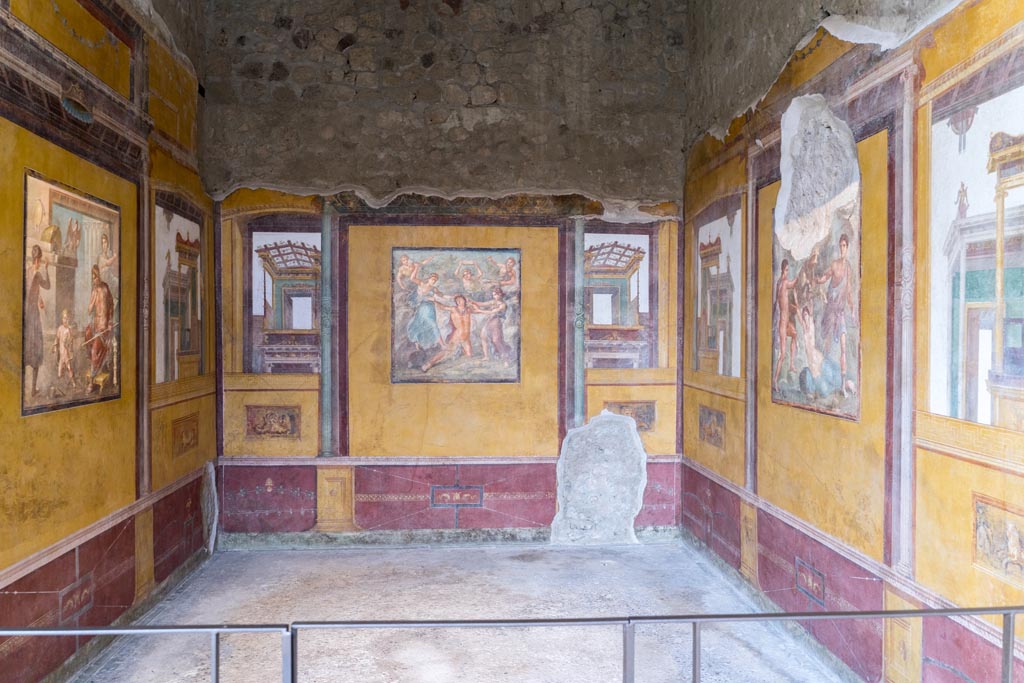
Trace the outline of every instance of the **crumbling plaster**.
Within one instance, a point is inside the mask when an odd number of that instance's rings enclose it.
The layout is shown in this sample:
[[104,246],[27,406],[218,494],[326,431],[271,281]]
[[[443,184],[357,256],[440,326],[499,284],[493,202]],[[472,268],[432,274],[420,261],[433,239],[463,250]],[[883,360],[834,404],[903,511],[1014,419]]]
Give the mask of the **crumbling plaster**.
[[[685,148],[706,131],[722,133],[731,121],[765,94],[794,50],[821,24],[843,39],[894,47],[955,4],[954,0],[792,0],[752,3],[735,0],[607,0],[392,0],[369,4],[346,0],[206,0],[205,47],[201,64],[207,93],[202,131],[202,174],[210,194],[220,199],[239,187],[263,187],[318,195],[353,189],[374,206],[407,191],[444,196],[501,196],[517,192],[580,193],[616,206],[680,199]],[[200,0],[131,0],[160,5],[168,16],[189,16],[186,6]],[[189,26],[173,23],[185,52],[203,17]]]

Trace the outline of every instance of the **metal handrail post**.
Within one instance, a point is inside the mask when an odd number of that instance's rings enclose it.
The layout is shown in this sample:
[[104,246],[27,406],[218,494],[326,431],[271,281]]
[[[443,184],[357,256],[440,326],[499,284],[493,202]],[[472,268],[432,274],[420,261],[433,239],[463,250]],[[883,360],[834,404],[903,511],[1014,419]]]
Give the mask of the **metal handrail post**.
[[1015,612],[1008,611],[1003,614],[1002,664],[1002,683],[1013,683],[1013,679],[1015,635]]
[[289,627],[282,635],[282,679],[283,683],[295,683],[296,679],[294,659],[294,647],[295,631]]
[[623,683],[634,683],[635,677],[635,628],[633,622],[627,621],[623,623]]
[[298,673],[298,663],[299,659],[298,654],[298,640],[299,632],[298,628],[293,625],[290,627],[291,637],[290,641],[291,673],[291,679],[290,683],[298,683],[299,678]]
[[219,638],[220,636],[220,631],[215,631],[211,633],[211,658],[210,662],[211,670],[211,683],[219,683],[220,646]]
[[693,629],[692,634],[692,683],[700,683],[701,671],[700,673],[701,662],[700,658],[701,638],[701,622],[694,621],[692,624]]

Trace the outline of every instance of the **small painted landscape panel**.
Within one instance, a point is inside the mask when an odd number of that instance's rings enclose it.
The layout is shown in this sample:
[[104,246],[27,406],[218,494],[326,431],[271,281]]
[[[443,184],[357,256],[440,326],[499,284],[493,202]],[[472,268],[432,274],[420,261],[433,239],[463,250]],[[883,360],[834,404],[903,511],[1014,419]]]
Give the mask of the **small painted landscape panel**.
[[278,438],[297,439],[301,438],[301,407],[297,405],[246,405],[246,438]]
[[1024,550],[1022,550],[1022,530],[1024,530],[1024,509],[990,497],[975,493],[973,497],[974,509],[974,565],[1008,583],[1024,588]]
[[194,451],[199,445],[199,413],[192,413],[172,422],[172,451],[173,457],[178,457]]
[[720,449],[724,448],[725,433],[725,414],[721,411],[715,410],[704,405],[699,405],[699,411],[698,436],[699,440]]
[[397,248],[392,249],[391,336],[391,383],[517,383],[520,377],[521,331],[521,255],[519,249],[447,248]]
[[120,210],[115,206],[45,179],[29,171],[25,179],[23,326],[22,366],[25,371],[22,390],[22,415],[28,415],[120,397]]
[[201,375],[204,369],[202,241],[200,225],[168,208],[157,207],[154,231],[155,254],[156,296],[154,316],[156,356],[154,369],[157,383]]
[[1024,121],[1020,113],[1024,104],[1024,87],[1020,86],[1019,65],[1024,57],[1024,48],[1014,49],[994,60],[986,68],[968,76],[937,98],[932,108],[931,145],[929,291],[925,293],[930,308],[928,369],[929,377],[928,411],[939,414],[1020,431],[1024,430],[1024,246]]
[[603,406],[608,411],[633,418],[639,432],[653,431],[656,417],[656,401],[606,401]]
[[252,350],[251,367],[253,372],[283,374],[314,374],[320,372],[320,311],[321,237],[319,233],[279,232],[253,232],[252,237],[252,300],[251,317]]

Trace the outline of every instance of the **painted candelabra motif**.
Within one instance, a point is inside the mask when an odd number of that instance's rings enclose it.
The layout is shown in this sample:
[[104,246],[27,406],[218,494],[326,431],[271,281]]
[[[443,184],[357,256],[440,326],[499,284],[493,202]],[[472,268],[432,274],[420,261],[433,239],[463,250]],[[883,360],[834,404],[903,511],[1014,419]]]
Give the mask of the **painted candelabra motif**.
[[[1024,87],[1018,87],[1013,65],[1024,53],[1020,48],[937,99],[932,107],[930,221],[929,410],[938,414],[1024,431],[1024,301],[1024,132],[1019,113],[1024,105]],[[964,94],[977,91],[988,94],[984,100]]]
[[120,331],[120,208],[29,172],[25,177],[24,274],[22,348],[23,383],[22,414],[27,415],[117,398],[121,392]]
[[269,233],[255,232],[252,236],[252,326],[253,350],[252,367],[254,372],[273,373],[318,373],[320,369],[320,288],[321,266],[320,235],[316,233]]
[[157,383],[201,375],[204,369],[202,244],[200,225],[166,208],[158,207],[154,239],[157,264],[157,295],[155,318],[156,331],[155,338],[156,350],[155,377]]
[[[860,374],[861,224],[860,174],[855,141],[848,126],[830,112],[820,96],[798,98],[783,119],[783,131],[794,130],[790,139],[784,134],[783,155],[790,169],[789,183],[785,173],[775,214],[773,234],[772,289],[772,364],[771,387],[772,401],[858,421],[860,414],[859,379]],[[828,169],[828,173],[814,173],[808,169]]]
[[518,249],[397,248],[392,249],[391,328],[391,382],[396,383],[516,383],[520,377],[521,305],[521,255]]

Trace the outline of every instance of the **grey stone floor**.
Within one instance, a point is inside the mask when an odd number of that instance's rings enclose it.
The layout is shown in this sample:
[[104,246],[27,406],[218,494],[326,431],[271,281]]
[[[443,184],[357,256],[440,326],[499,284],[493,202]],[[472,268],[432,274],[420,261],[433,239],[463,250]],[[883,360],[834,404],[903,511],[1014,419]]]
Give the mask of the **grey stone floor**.
[[[279,551],[234,551],[217,553],[139,622],[151,624],[240,624],[346,620],[600,617],[705,613],[748,613],[759,609],[748,588],[697,550],[679,543],[573,549],[528,545]],[[489,682],[614,683],[621,681],[621,627],[592,626],[572,628],[316,631],[302,633],[300,640],[300,682],[405,683]],[[702,638],[702,680],[706,683],[826,682],[851,680],[849,670],[840,670],[817,649],[779,625],[735,624],[707,628]],[[74,683],[124,681],[139,683],[210,681],[208,636],[123,637],[73,679]],[[690,681],[690,628],[682,625],[637,626],[636,680],[641,683]],[[222,647],[220,682],[280,682],[280,637],[260,634],[225,636]]]

